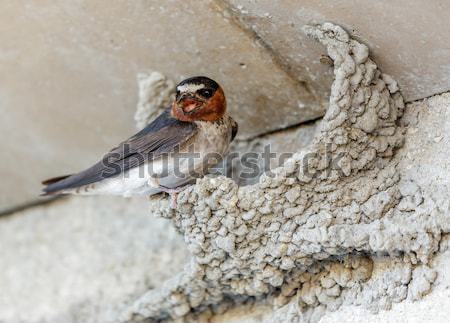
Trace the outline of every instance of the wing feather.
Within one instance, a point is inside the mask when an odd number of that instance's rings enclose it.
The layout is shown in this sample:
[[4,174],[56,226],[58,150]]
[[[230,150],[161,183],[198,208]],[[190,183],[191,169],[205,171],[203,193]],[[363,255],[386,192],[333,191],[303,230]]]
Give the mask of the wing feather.
[[107,153],[100,161],[91,167],[79,173],[75,174],[49,185],[43,189],[45,194],[54,194],[64,190],[75,188],[100,181],[104,179],[118,175],[132,168],[137,167],[158,157],[165,153],[169,153],[174,151],[176,147],[184,143],[189,139],[197,132],[197,126],[193,123],[180,121],[170,116],[170,110],[168,107],[161,115],[145,128]]

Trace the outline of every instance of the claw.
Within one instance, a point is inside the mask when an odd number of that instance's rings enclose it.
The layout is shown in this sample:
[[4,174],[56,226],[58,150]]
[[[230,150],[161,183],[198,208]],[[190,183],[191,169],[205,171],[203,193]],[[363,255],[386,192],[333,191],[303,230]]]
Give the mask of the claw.
[[178,193],[185,189],[185,186],[181,186],[176,188],[170,188],[160,185],[159,187],[161,190],[162,191],[169,194],[171,199],[170,204],[170,208],[172,209],[176,209],[177,207],[177,199]]
[[172,209],[176,209],[177,207],[177,200],[178,192],[174,192],[176,193],[172,193],[170,194],[169,192],[171,200],[170,203],[170,208]]

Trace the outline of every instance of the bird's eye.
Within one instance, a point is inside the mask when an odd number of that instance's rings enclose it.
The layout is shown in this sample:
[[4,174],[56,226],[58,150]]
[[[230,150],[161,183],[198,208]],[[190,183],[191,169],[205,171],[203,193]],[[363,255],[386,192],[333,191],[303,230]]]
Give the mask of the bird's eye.
[[178,89],[176,92],[176,97],[178,98],[180,96],[180,92]]
[[199,91],[198,89],[198,94],[199,94],[204,97],[207,98],[208,98],[212,97],[213,93],[213,91],[209,89],[200,89]]

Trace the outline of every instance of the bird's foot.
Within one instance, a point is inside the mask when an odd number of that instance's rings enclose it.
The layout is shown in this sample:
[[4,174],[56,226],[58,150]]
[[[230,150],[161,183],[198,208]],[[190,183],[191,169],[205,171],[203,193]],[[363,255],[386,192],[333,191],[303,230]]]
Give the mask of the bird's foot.
[[159,188],[164,192],[169,194],[171,199],[170,204],[170,208],[172,209],[176,209],[177,205],[177,199],[178,193],[185,189],[186,186],[182,186],[174,188],[170,188],[160,185]]

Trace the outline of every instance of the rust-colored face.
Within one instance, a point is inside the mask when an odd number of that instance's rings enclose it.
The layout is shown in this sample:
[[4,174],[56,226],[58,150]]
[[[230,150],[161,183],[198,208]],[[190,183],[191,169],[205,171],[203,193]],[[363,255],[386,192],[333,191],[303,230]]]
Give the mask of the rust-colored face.
[[224,93],[221,87],[214,81],[205,77],[195,77],[181,82],[177,87],[177,93],[175,101],[173,103],[171,112],[173,117],[177,118],[178,120],[190,122],[195,121],[215,121],[223,117],[226,110],[226,102]]

